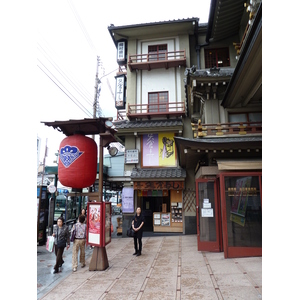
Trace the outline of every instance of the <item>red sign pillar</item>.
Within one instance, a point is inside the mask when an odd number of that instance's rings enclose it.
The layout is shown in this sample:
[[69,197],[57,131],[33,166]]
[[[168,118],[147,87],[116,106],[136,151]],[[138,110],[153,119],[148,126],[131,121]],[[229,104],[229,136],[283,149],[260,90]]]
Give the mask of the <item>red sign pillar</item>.
[[[100,222],[101,226],[100,225],[99,245],[95,246],[89,266],[89,270],[92,271],[100,270],[101,271],[106,269],[109,267],[107,255],[105,245],[105,202],[103,202],[103,147],[106,147],[111,142],[115,141],[114,137],[108,132],[104,132],[106,133],[99,134],[99,188],[99,200],[98,204],[100,208],[100,218],[101,218]],[[92,202],[90,205],[94,204]]]

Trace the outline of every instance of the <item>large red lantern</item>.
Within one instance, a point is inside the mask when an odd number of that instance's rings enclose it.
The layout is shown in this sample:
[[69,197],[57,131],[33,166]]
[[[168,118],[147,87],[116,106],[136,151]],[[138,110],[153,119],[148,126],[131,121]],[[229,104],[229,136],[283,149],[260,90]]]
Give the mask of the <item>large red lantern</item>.
[[91,186],[95,181],[97,173],[97,145],[94,140],[83,135],[79,134],[75,134],[66,138],[60,143],[59,152],[58,178],[62,185],[74,188],[79,189]]

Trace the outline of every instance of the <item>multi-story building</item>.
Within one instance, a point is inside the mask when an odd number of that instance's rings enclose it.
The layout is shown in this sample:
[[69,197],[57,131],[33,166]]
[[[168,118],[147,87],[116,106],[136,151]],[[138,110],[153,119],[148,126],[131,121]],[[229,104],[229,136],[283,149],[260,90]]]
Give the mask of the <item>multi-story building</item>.
[[116,78],[116,106],[119,110],[118,119],[114,123],[118,131],[117,136],[125,147],[125,177],[130,178],[123,184],[131,192],[123,204],[123,236],[136,208],[140,206],[146,218],[145,229],[154,232],[177,232],[185,234],[197,233],[199,250],[224,251],[225,257],[256,255],[261,255],[262,218],[261,203],[262,94],[261,47],[261,1],[253,1],[244,7],[244,1],[226,1],[212,0],[208,24],[201,24],[197,18],[124,26],[111,25],[108,29],[117,48],[117,59],[121,69]]

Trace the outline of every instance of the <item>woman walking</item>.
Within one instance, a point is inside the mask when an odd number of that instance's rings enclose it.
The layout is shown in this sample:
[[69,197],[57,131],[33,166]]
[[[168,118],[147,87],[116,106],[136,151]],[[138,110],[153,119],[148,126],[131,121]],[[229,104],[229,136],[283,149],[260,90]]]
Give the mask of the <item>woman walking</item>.
[[132,221],[132,227],[135,232],[134,240],[134,244],[135,252],[133,255],[141,256],[142,246],[142,239],[144,220],[144,216],[141,215],[141,209],[139,206],[136,210],[136,213]]
[[64,262],[62,258],[65,246],[68,250],[70,246],[70,234],[68,228],[68,226],[64,225],[63,224],[63,219],[64,218],[60,217],[57,220],[57,226],[56,230],[53,234],[54,238],[55,236],[55,242],[54,240],[55,247],[56,263],[54,267],[54,274],[58,273],[59,269],[59,267],[61,267]]
[[85,217],[82,213],[79,217],[79,222],[73,225],[72,232],[75,230],[75,239],[73,243],[72,262],[72,266],[73,272],[77,272],[78,262],[78,253],[80,248],[80,259],[81,267],[85,267],[85,252],[86,234],[86,230]]

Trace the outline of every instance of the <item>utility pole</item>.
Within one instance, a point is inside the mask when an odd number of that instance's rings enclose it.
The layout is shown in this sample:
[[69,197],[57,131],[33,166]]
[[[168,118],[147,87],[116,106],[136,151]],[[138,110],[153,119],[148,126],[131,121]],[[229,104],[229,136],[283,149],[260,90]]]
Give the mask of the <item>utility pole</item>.
[[100,64],[100,58],[101,57],[97,56],[96,74],[95,81],[95,90],[94,97],[93,114],[93,118],[96,118],[96,114],[98,101],[98,84],[101,82],[98,77],[98,68]]

